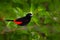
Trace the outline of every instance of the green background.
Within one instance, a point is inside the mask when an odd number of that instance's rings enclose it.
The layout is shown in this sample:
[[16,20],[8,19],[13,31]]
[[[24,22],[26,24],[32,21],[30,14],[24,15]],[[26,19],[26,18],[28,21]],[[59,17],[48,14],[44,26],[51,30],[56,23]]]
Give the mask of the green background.
[[[0,40],[60,40],[60,0],[0,0]],[[32,12],[33,16],[30,22],[27,26],[19,26],[17,25],[13,22],[8,22],[4,20],[10,19],[13,20],[11,19],[16,19],[16,18],[25,16],[28,12]]]

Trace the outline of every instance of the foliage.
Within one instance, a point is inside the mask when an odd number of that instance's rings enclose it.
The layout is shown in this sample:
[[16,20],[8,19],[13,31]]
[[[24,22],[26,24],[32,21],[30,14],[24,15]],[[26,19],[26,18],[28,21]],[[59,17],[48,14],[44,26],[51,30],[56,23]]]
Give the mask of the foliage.
[[[0,40],[60,40],[59,36],[60,38],[60,18],[59,20],[60,16],[60,0],[0,0]],[[29,24],[28,25],[24,27],[20,26],[17,25],[12,22],[7,22],[4,20],[11,19],[15,19],[19,17],[22,17],[28,13],[28,12],[32,12],[33,16]]]

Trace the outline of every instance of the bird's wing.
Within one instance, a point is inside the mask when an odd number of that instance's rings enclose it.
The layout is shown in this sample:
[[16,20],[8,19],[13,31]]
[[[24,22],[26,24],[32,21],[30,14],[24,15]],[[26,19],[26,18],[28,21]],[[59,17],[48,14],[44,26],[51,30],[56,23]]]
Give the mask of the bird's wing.
[[19,20],[19,21],[14,20],[15,24],[22,24],[23,22]]

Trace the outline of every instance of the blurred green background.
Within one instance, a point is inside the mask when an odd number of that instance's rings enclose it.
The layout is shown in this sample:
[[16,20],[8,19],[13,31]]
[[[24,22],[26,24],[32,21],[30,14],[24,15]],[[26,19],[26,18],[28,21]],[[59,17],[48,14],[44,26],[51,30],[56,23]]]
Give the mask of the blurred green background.
[[[0,40],[60,40],[60,0],[0,0],[0,33]],[[29,24],[28,25],[24,27],[20,26],[17,25],[12,22],[9,22],[3,21],[9,19],[13,20],[11,19],[16,19],[16,18],[25,16],[28,12],[32,12],[33,16]],[[3,20],[1,20],[1,19],[5,19]]]

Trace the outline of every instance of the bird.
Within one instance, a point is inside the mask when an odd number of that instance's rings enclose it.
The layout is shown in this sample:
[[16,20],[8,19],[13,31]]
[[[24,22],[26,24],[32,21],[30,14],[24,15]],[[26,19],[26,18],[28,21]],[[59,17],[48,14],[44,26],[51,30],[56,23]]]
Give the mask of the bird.
[[31,14],[30,12],[26,14],[26,16],[19,18],[17,18],[13,20],[5,20],[7,21],[11,21],[20,26],[25,26],[30,22],[32,17],[32,12]]

